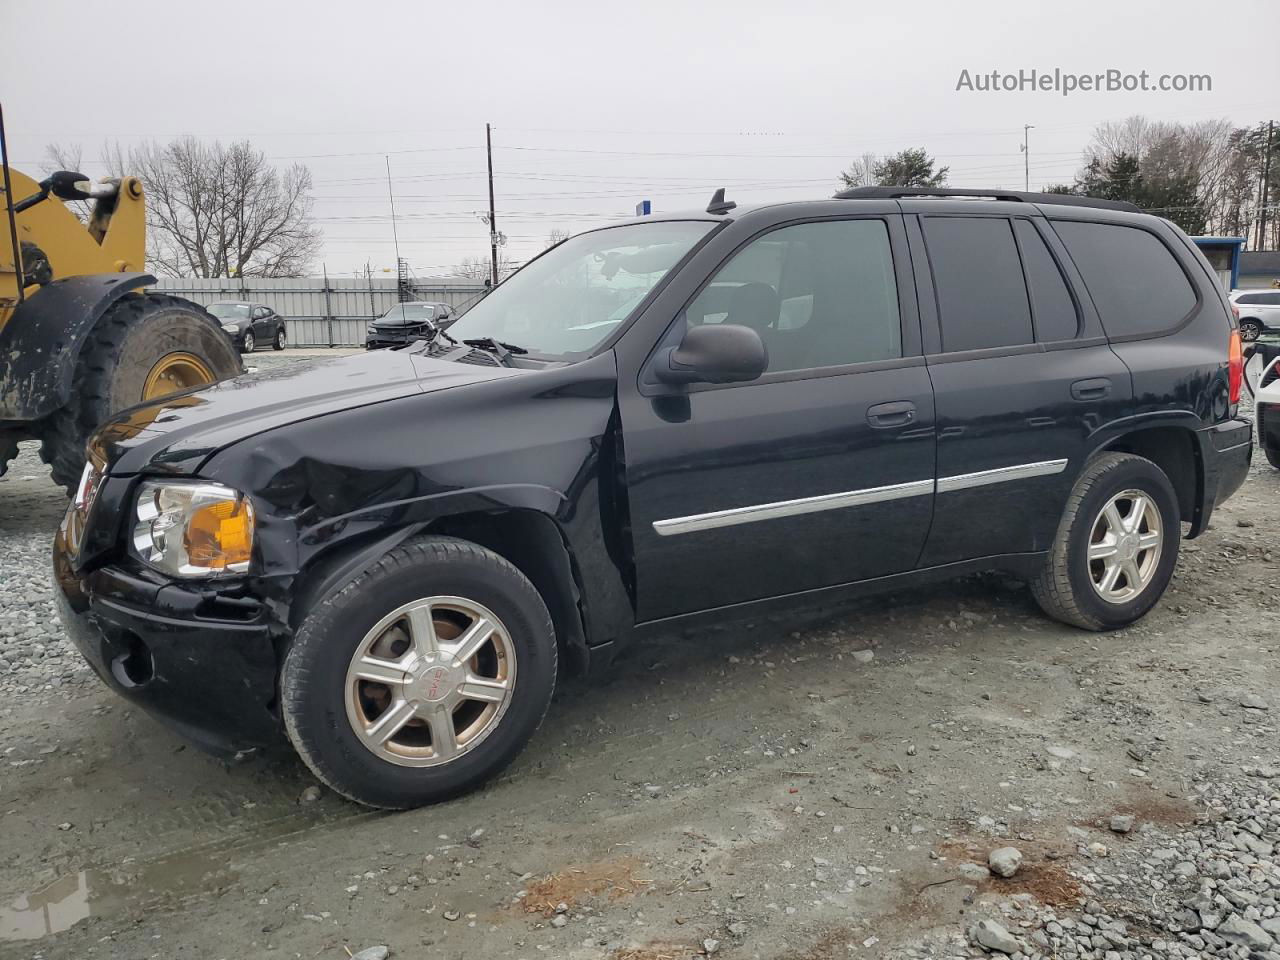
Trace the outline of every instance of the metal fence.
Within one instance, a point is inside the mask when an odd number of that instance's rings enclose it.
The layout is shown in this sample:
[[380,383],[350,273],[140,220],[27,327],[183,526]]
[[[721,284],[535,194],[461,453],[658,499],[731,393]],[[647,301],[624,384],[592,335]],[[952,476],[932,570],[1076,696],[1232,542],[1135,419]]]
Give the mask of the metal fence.
[[[366,324],[372,319],[383,314],[398,302],[396,279],[391,278],[357,279],[329,279],[327,284],[323,278],[276,279],[251,278],[242,283],[235,279],[222,278],[204,279],[169,278],[160,280],[150,289],[186,298],[204,306],[219,300],[246,300],[266,305],[286,319],[289,342],[293,346],[360,346],[364,344]],[[464,313],[484,292],[484,284],[460,279],[414,281],[412,288],[415,299],[448,303],[456,313]]]

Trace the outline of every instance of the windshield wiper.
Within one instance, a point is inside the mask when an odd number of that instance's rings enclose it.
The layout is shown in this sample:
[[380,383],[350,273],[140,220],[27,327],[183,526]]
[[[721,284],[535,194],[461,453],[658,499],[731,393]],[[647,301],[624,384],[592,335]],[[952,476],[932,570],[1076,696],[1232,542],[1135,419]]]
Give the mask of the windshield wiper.
[[527,349],[516,345],[499,341],[491,337],[471,338],[463,341],[466,345],[483,349],[494,354],[503,366],[514,366],[510,359],[512,354],[527,354]]

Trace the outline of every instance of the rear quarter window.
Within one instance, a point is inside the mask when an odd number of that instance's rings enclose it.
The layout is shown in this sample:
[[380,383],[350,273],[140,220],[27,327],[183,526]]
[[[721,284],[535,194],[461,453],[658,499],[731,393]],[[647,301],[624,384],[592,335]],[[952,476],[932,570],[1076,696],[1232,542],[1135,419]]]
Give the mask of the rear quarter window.
[[1105,331],[1109,337],[1138,337],[1155,335],[1171,331],[1184,321],[1196,305],[1196,293],[1190,281],[1172,253],[1155,235],[1143,229],[1121,225],[1057,220],[1053,224],[1081,275],[1098,311]]

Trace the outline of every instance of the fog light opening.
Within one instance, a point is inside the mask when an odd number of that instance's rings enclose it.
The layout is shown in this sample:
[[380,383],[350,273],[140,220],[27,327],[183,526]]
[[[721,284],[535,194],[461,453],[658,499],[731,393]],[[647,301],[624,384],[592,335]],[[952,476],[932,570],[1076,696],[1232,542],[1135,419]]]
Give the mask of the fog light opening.
[[111,663],[111,670],[114,677],[122,686],[129,687],[141,686],[149,681],[154,675],[154,665],[151,652],[145,643],[136,634],[128,633],[117,642],[126,650],[114,657]]

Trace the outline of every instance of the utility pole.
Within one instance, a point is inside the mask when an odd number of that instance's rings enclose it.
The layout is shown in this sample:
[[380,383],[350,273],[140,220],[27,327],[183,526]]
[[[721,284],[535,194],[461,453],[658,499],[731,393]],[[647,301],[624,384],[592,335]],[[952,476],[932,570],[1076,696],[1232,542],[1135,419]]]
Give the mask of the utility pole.
[[1262,182],[1257,250],[1265,250],[1266,240],[1266,231],[1269,196],[1269,183],[1273,138],[1273,121],[1269,121],[1267,128],[1267,140]]
[[394,199],[389,161],[389,155],[384,155],[386,166],[387,182],[391,214],[391,221],[393,232],[393,238],[396,257],[398,266],[400,260],[400,253],[398,245],[398,237],[396,225],[396,217],[394,203]]
[[1034,129],[1034,125],[1024,124],[1024,141],[1020,149],[1024,156],[1024,191],[1029,192],[1029,140],[1028,133],[1030,129]]
[[490,123],[486,123],[486,142],[488,173],[489,210],[489,223],[491,247],[491,283],[495,288],[498,283],[498,235],[495,209],[491,134]]

